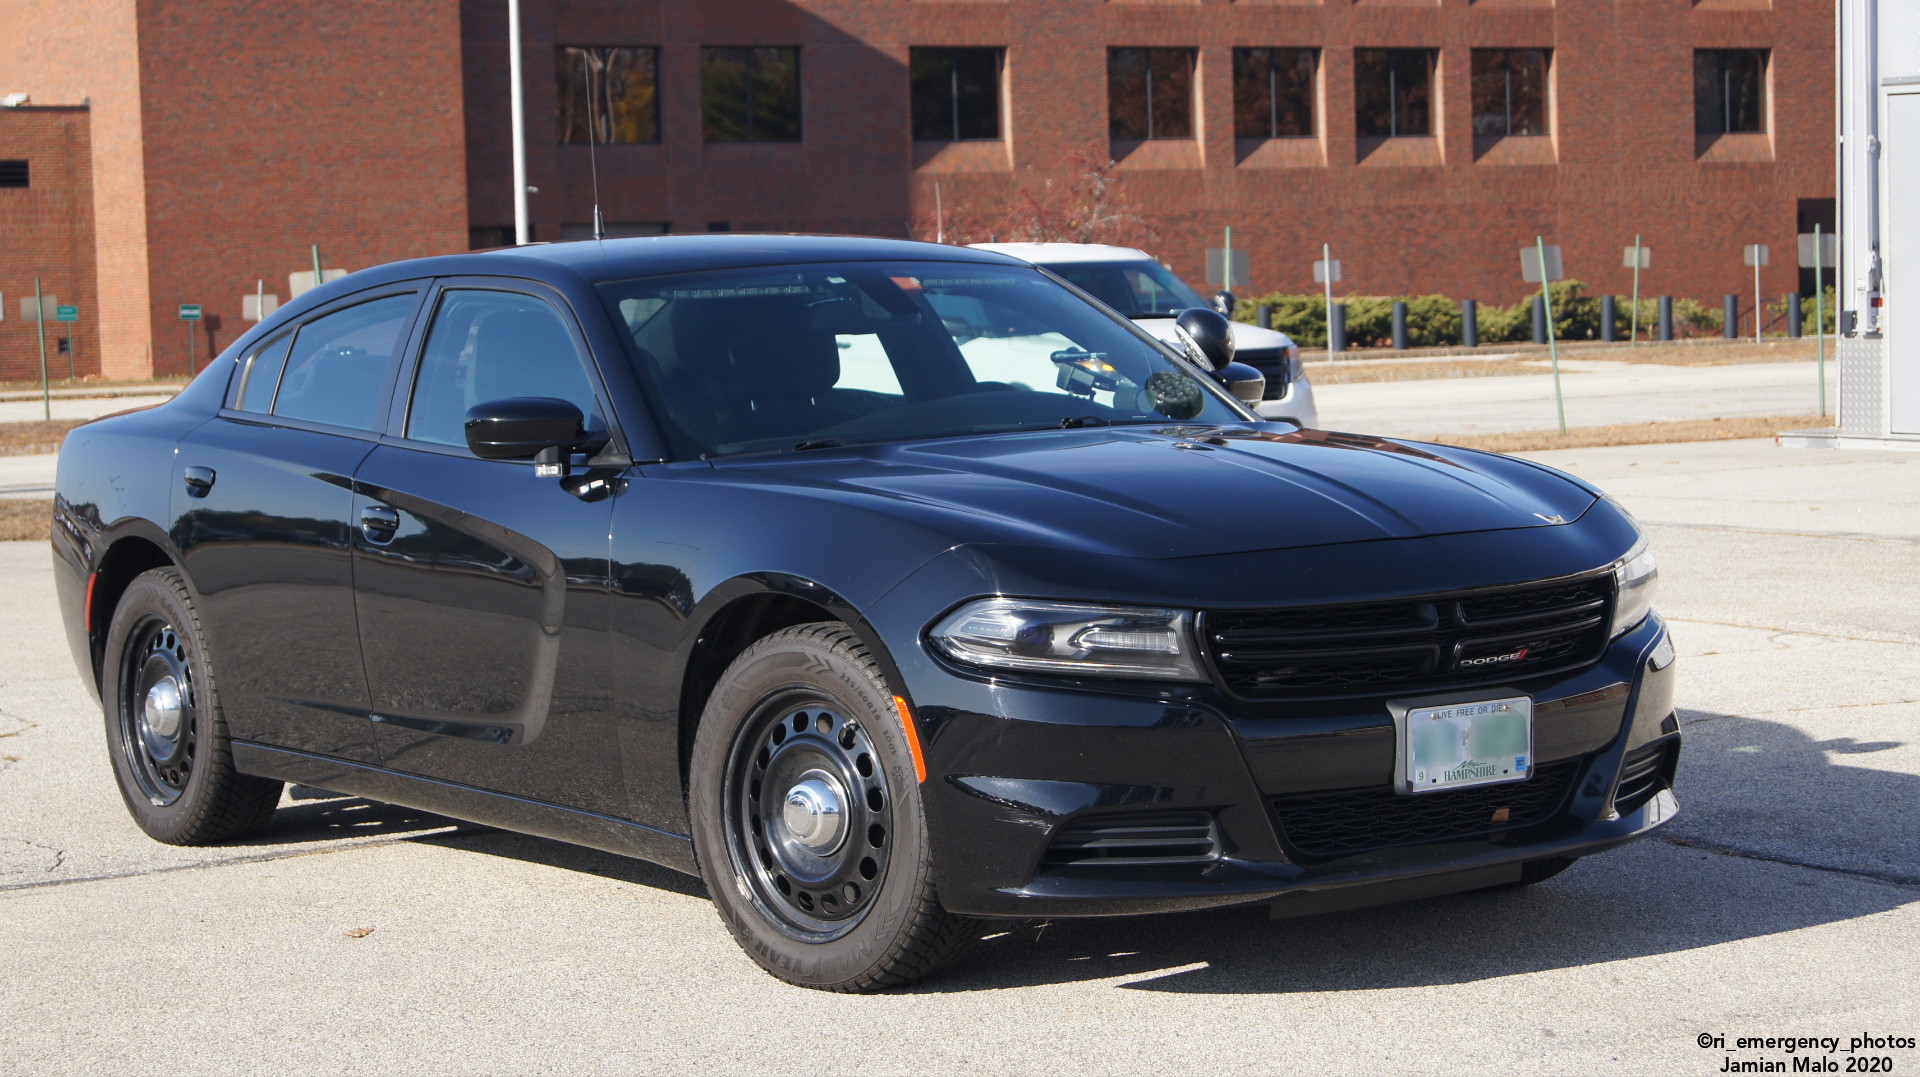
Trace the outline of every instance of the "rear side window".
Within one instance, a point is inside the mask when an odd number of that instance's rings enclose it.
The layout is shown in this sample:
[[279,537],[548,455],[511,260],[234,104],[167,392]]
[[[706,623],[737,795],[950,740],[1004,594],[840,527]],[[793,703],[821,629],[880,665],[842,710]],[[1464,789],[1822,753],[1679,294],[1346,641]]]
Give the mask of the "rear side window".
[[468,410],[477,405],[515,397],[547,397],[570,401],[580,410],[589,430],[605,429],[596,417],[595,398],[583,359],[558,311],[545,301],[524,294],[485,290],[448,290],[441,301],[421,360],[407,430],[408,438],[442,444],[465,446],[464,426]]
[[384,297],[333,312],[302,326],[294,339],[271,411],[278,416],[365,430],[376,429],[381,390],[415,300],[414,292]]
[[287,334],[253,352],[245,361],[235,388],[232,406],[238,410],[265,413],[271,410],[274,394],[279,382],[293,338],[292,334]]

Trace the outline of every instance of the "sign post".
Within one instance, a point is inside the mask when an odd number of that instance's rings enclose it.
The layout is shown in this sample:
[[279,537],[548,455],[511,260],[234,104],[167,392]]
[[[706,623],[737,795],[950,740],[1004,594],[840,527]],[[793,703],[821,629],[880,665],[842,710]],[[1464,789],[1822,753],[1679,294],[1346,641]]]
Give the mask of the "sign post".
[[1316,282],[1323,282],[1325,286],[1325,309],[1327,325],[1328,362],[1334,361],[1334,346],[1332,328],[1332,318],[1331,283],[1342,279],[1342,267],[1339,261],[1330,258],[1330,245],[1323,243],[1323,259],[1313,263],[1313,277]]
[[1762,330],[1760,278],[1760,268],[1770,263],[1770,247],[1762,244],[1748,244],[1743,251],[1743,261],[1754,269],[1755,319],[1755,344],[1760,343]]
[[56,316],[57,320],[68,325],[69,383],[75,379],[75,359],[77,351],[77,335],[78,309],[76,305],[61,305],[56,307]]
[[1246,286],[1250,279],[1249,256],[1246,250],[1235,251],[1231,245],[1231,227],[1225,229],[1225,245],[1221,248],[1209,248],[1206,253],[1206,274],[1208,283],[1218,285],[1229,291],[1237,285]]
[[1531,249],[1520,249],[1523,281],[1540,283],[1554,382],[1560,434],[1565,435],[1567,431],[1564,412],[1564,401],[1557,359],[1557,346],[1554,329],[1554,319],[1548,282],[1565,277],[1560,247],[1544,245],[1543,237],[1536,235],[1536,246]]
[[187,323],[189,370],[190,378],[196,373],[196,358],[194,354],[195,334],[195,324],[202,319],[202,308],[200,304],[184,304],[179,304],[178,313],[179,318]]
[[38,335],[40,364],[43,386],[43,413],[46,420],[50,421],[50,390],[46,357],[46,348],[44,324],[44,298],[42,294],[40,278],[36,276],[34,281],[35,295],[34,316]]
[[[1824,233],[1821,225],[1816,223],[1814,233],[1799,235],[1799,265],[1815,269],[1816,332],[1818,364],[1820,415],[1827,415],[1824,369],[1824,296],[1823,271],[1832,254],[1837,254],[1837,237]],[[1797,310],[1793,316],[1799,317]]]
[[1623,263],[1633,268],[1633,303],[1631,315],[1630,346],[1637,343],[1637,323],[1640,270],[1650,265],[1650,249],[1643,246],[1640,235],[1636,234],[1634,245],[1624,250]]

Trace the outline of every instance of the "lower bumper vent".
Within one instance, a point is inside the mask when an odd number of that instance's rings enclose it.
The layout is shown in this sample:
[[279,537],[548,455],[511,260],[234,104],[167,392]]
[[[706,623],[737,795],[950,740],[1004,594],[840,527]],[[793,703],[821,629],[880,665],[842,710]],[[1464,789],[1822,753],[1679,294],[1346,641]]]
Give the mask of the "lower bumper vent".
[[1624,761],[1614,800],[1615,811],[1626,815],[1645,805],[1662,789],[1670,787],[1675,769],[1670,761],[1677,753],[1677,741],[1662,740],[1639,747],[1628,753]]
[[1181,812],[1177,813],[1147,813],[1085,817],[1070,822],[1058,832],[1043,861],[1043,867],[1086,866],[1126,866],[1201,863],[1219,859],[1220,845],[1216,821],[1210,812]]
[[1579,759],[1537,766],[1533,778],[1523,781],[1411,796],[1397,795],[1389,786],[1300,794],[1275,798],[1273,802],[1285,841],[1297,852],[1312,857],[1330,857],[1419,842],[1491,834],[1544,821],[1560,809],[1580,768]]

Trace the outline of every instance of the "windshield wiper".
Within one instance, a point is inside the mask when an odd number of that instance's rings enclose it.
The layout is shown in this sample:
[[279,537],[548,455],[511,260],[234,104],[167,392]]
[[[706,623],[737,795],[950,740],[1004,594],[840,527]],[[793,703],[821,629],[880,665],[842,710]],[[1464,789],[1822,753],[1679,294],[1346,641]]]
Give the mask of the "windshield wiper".
[[805,440],[792,445],[792,451],[804,451],[818,449],[842,447],[848,444],[841,439],[829,437]]

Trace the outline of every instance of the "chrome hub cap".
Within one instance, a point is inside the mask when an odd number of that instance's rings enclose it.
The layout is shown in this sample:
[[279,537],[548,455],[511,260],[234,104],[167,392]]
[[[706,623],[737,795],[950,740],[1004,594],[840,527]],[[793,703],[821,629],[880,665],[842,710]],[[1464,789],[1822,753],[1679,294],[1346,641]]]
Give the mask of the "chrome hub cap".
[[790,789],[786,797],[782,818],[788,831],[794,839],[817,855],[831,853],[845,836],[845,798],[837,783],[831,776],[820,770],[811,770],[802,775],[801,781]]
[[148,750],[158,757],[170,754],[177,746],[178,734],[182,726],[183,702],[178,683],[170,676],[165,676],[152,685],[147,693],[142,712],[142,738]]

